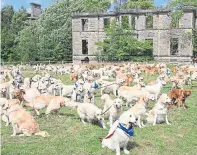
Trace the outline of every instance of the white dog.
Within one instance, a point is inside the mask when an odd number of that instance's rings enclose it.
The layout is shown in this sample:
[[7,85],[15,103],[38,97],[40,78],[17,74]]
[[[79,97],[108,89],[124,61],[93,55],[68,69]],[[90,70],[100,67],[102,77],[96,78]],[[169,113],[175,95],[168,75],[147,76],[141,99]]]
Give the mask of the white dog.
[[93,104],[89,103],[82,103],[78,105],[77,109],[77,113],[78,113],[83,124],[86,124],[85,120],[86,120],[90,123],[94,121],[97,121],[101,123],[99,124],[101,124],[103,128],[107,128],[106,127],[104,123],[104,117],[102,113],[102,110],[98,108],[98,107]]
[[120,149],[123,148],[125,154],[129,154],[129,152],[127,149],[127,145],[129,141],[130,137],[132,137],[134,133],[133,128],[133,124],[136,123],[136,119],[133,113],[129,111],[125,111],[116,122],[115,121],[113,125],[110,129],[108,134],[102,141],[102,148],[107,147],[112,150],[116,150],[116,155],[120,155]]
[[156,84],[152,85],[150,85],[144,86],[146,87],[142,89],[147,91],[150,92],[150,93],[155,95],[156,101],[158,98],[158,96],[160,92],[162,87],[166,84],[166,82],[162,80],[158,80]]
[[104,102],[104,106],[103,113],[105,113],[106,112],[109,116],[109,118],[110,128],[113,124],[114,120],[117,120],[120,115],[122,112],[122,100],[118,98],[114,100],[112,100],[108,94],[105,94],[101,96],[101,100]]
[[169,125],[171,124],[168,121],[167,112],[168,104],[171,103],[171,99],[169,98],[167,94],[162,94],[152,110],[150,110],[147,118],[147,122],[149,123],[153,123],[153,125],[156,125],[156,123],[160,123],[165,122]]

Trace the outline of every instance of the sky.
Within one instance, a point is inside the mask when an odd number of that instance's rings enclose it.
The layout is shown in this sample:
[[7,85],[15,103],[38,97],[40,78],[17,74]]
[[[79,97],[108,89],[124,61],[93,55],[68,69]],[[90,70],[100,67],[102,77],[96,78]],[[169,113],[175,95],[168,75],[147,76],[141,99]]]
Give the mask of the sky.
[[[42,9],[46,8],[52,4],[52,3],[56,1],[57,0],[1,0],[1,8],[6,5],[13,5],[15,10],[17,10],[22,6],[26,8],[28,12],[30,9],[30,2],[34,2],[40,4],[41,4],[42,8]],[[161,6],[166,5],[168,0],[154,0],[154,4],[157,6]]]

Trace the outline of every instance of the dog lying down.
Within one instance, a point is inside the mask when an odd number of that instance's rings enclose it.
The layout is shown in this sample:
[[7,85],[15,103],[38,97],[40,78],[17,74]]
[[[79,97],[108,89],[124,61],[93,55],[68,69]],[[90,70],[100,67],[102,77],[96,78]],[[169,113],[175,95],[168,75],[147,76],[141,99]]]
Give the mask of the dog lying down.
[[102,110],[100,109],[96,106],[90,103],[80,103],[82,104],[78,104],[77,110],[77,114],[78,113],[83,124],[86,124],[85,120],[86,120],[90,123],[95,122],[93,121],[98,121],[102,126],[103,128],[107,128],[106,127],[104,123],[104,115],[102,114]]
[[39,135],[43,137],[46,137],[50,135],[45,131],[40,131],[38,124],[35,121],[32,115],[29,113],[23,108],[20,105],[16,104],[12,104],[8,106],[7,113],[9,117],[9,119],[12,124],[13,130],[13,134],[10,136],[16,136],[16,134],[21,134],[18,136],[30,136],[34,134],[35,135]]
[[137,120],[133,113],[129,111],[125,111],[116,122],[115,121],[112,127],[111,127],[107,136],[103,139],[102,140],[102,148],[107,147],[112,150],[116,150],[116,155],[120,155],[120,149],[123,148],[125,154],[129,154],[129,152],[127,149],[127,145],[129,141],[130,137],[132,137],[134,133],[133,128],[133,127]]

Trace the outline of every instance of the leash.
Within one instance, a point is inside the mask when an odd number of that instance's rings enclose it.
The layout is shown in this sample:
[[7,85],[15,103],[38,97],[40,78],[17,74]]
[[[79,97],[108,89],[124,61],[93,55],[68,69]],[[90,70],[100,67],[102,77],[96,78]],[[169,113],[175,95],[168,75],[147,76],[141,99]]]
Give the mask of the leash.
[[109,107],[108,108],[105,112],[101,113],[101,115],[105,114],[114,104],[113,104]]

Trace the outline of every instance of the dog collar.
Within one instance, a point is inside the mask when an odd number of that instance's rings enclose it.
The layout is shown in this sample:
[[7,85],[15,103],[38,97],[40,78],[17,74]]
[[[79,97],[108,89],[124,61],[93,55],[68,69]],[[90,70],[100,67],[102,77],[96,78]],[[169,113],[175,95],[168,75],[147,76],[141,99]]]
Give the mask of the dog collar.
[[134,136],[134,130],[132,124],[127,130],[120,122],[118,128],[119,128],[124,131],[124,133],[128,136]]
[[93,84],[93,88],[96,88],[94,89],[98,88],[98,83],[97,85],[96,81],[95,80]]
[[78,88],[79,87],[77,83],[75,83],[74,86],[76,88]]

